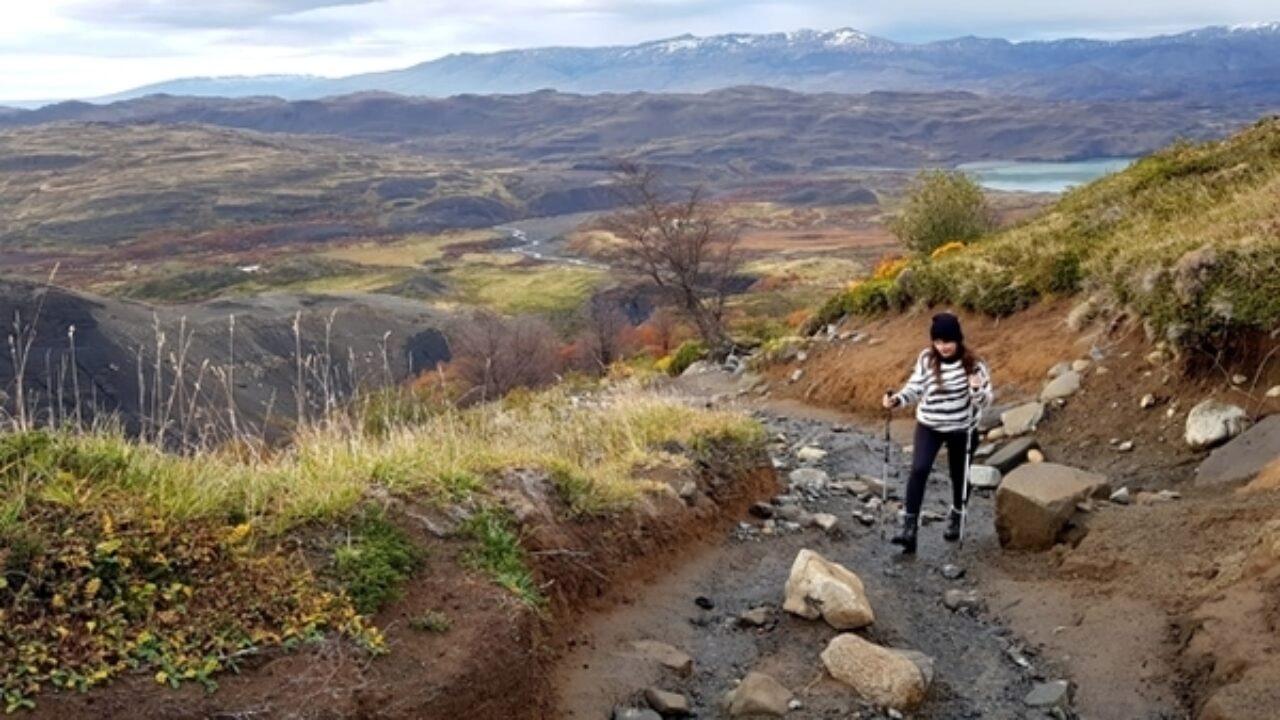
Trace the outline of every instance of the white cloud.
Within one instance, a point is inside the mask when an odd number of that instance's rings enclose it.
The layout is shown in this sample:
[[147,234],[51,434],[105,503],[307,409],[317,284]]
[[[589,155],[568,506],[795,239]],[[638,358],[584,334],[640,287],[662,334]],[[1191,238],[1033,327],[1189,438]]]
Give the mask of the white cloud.
[[278,18],[286,18],[328,8],[374,4],[381,0],[219,0],[215,3],[204,0],[79,0],[68,5],[64,14],[70,17],[88,22],[149,27],[194,28],[241,28]]
[[1069,36],[1118,37],[1174,32],[1200,26],[1280,19],[1273,0],[1224,0],[1211,4],[1198,0],[1132,0],[1127,4],[1098,0],[1048,4],[1011,0],[921,0],[891,4],[876,0],[547,0],[535,3],[500,0],[55,0],[29,0],[6,9],[0,28],[0,99],[90,97],[179,76],[278,73],[337,75],[401,67],[453,52],[553,45],[601,45],[628,44],[686,33],[761,32],[849,26],[897,40],[923,40],[970,34],[1020,39]]

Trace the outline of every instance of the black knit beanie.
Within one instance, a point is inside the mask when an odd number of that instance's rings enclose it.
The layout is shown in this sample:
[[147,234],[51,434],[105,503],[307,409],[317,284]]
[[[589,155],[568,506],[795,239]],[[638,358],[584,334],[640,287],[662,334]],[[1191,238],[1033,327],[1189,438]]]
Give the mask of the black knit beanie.
[[959,320],[953,315],[949,313],[941,313],[933,316],[930,331],[931,340],[940,340],[950,342],[963,343],[964,337]]

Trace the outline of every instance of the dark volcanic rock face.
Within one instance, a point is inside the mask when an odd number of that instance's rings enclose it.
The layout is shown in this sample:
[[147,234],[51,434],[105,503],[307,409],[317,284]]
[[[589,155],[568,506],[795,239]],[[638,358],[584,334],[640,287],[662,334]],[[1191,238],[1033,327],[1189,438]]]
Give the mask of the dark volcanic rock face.
[[[87,419],[117,414],[131,431],[157,421],[157,415],[177,425],[176,410],[166,410],[179,384],[184,388],[174,402],[217,428],[233,401],[237,412],[251,425],[275,425],[296,415],[299,349],[303,366],[303,391],[309,414],[323,408],[325,391],[341,402],[355,390],[399,381],[449,359],[449,349],[441,330],[445,317],[413,301],[382,295],[277,295],[164,308],[94,297],[20,280],[0,278],[0,316],[20,319],[21,336],[9,324],[4,335],[13,337],[26,361],[21,384],[29,414],[41,422],[80,414]],[[19,364],[8,350],[0,356],[0,389],[4,394],[3,410],[13,416],[17,410]],[[157,386],[156,353],[162,358]],[[199,385],[199,399],[189,403]]]

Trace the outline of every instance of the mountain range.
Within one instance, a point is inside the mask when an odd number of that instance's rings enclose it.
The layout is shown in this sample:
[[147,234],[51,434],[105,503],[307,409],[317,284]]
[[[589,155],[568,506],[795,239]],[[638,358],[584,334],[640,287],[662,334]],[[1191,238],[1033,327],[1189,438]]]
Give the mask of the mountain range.
[[[698,94],[642,93],[584,95],[545,91],[519,95],[472,95],[432,98],[366,93],[308,101],[287,101],[276,98],[205,98],[158,95],[105,105],[71,102],[0,117],[0,129],[50,126],[70,122],[110,123],[114,125],[191,124],[295,135],[326,135],[413,154],[461,162],[476,169],[535,164],[542,169],[609,171],[621,156],[705,175],[710,172],[734,175],[806,175],[834,168],[914,167],[988,159],[1065,160],[1143,155],[1178,138],[1201,139],[1224,136],[1276,108],[1276,104],[1249,102],[1212,104],[1183,101],[1086,101],[982,96],[967,92],[834,94],[797,92],[765,87],[739,87]],[[41,169],[55,146],[28,144],[15,134],[14,156],[3,159],[16,170]],[[49,130],[69,142],[86,130]]]
[[701,92],[738,85],[764,85],[808,92],[858,93],[879,90],[914,91],[966,90],[978,93],[1066,99],[1115,99],[1280,100],[1280,21],[1246,26],[1205,28],[1179,34],[1114,41],[1080,39],[1016,42],[972,36],[919,44],[897,42],[849,29],[763,34],[731,34],[708,37],[683,36],[631,46],[534,48],[481,54],[455,54],[400,70],[333,78],[310,76],[266,76],[180,79],[146,86],[94,100],[108,102],[156,94],[235,97],[273,96],[296,101],[375,90],[419,97],[528,92],[544,89],[583,93],[648,91],[655,92]]

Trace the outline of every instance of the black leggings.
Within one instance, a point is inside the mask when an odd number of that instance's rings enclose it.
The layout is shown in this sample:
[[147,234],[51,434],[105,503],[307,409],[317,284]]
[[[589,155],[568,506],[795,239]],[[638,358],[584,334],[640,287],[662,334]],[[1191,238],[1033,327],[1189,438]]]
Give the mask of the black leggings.
[[[952,507],[961,508],[964,503],[965,456],[966,431],[940,432],[921,423],[917,423],[914,439],[912,466],[906,489],[906,513],[914,516],[919,514],[923,501],[926,483],[938,453],[943,445],[947,446],[952,489]],[[975,430],[969,444],[970,461],[978,444]]]

